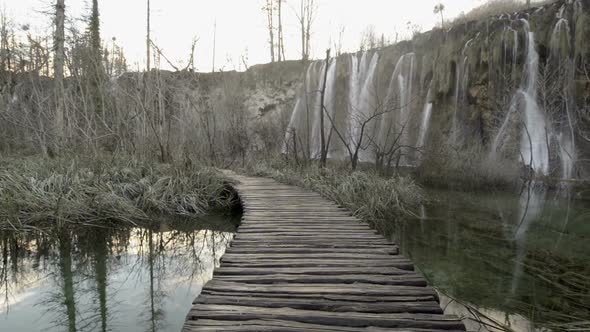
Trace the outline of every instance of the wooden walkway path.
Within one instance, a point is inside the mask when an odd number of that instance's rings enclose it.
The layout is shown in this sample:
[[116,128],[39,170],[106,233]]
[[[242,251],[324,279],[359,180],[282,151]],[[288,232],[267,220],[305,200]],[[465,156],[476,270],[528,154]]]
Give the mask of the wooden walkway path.
[[207,283],[188,314],[183,331],[414,331],[465,330],[464,324],[455,317],[443,315],[436,293],[419,273],[415,272],[413,262],[398,254],[398,248],[355,218],[346,210],[316,193],[278,183],[271,179],[243,177],[232,173],[232,177],[239,181],[237,187],[244,209],[242,223],[235,238],[223,257],[220,268],[216,269],[212,280]]

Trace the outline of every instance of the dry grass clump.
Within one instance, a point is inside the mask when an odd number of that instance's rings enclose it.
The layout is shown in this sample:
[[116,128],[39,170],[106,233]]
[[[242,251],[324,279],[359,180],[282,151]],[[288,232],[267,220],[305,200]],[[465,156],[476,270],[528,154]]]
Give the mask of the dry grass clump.
[[168,215],[199,216],[216,209],[229,209],[236,203],[234,195],[226,185],[226,179],[218,172],[210,168],[190,167],[183,167],[130,160],[101,160],[89,162],[80,160],[68,161],[61,160],[53,161],[38,158],[26,159],[19,159],[6,160],[0,164],[0,228],[18,228],[71,223],[90,223],[94,224],[108,222],[134,224],[149,221],[151,215],[157,214]]
[[247,171],[250,175],[271,177],[281,182],[300,186],[320,193],[324,196],[353,211],[354,215],[368,222],[381,231],[391,226],[391,221],[416,215],[415,211],[426,201],[422,188],[409,177],[396,176],[387,178],[371,172],[356,171],[351,173],[347,170],[331,169],[320,169],[316,166],[298,166],[282,161],[258,162],[251,165]]

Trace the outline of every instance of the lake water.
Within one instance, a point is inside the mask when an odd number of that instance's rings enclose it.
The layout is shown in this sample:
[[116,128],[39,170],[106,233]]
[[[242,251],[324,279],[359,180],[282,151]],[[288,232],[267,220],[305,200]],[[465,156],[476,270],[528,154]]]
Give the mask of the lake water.
[[[397,224],[396,233],[402,250],[412,258],[431,283],[442,291],[441,303],[447,312],[463,316],[470,331],[497,331],[491,327],[484,327],[470,319],[477,315],[488,324],[507,325],[517,332],[542,331],[548,326],[553,330],[587,331],[589,326],[578,322],[590,320],[590,204],[576,199],[576,193],[567,191],[551,192],[539,186],[527,186],[519,193],[467,193],[447,191],[428,191],[434,202],[422,208],[419,219]],[[211,276],[235,231],[238,220],[224,216],[200,221],[161,223],[155,228],[128,228],[118,229],[85,227],[58,234],[31,232],[16,236],[10,233],[0,233],[0,331],[179,331],[194,299]]]
[[0,331],[180,331],[193,301],[212,274],[234,233],[238,221],[225,217],[211,217],[206,220],[162,223],[153,228],[128,228],[118,229],[86,227],[57,234],[46,234],[39,232],[17,235],[6,233],[1,236],[0,247],[3,259],[0,267]]
[[[538,185],[531,185],[523,188],[521,193],[467,193],[447,191],[429,191],[437,201],[421,209],[419,220],[406,221],[397,227],[398,239],[403,251],[412,258],[431,283],[451,298],[443,296],[441,302],[448,312],[465,316],[469,330],[477,330],[481,327],[472,321],[474,311],[466,310],[465,305],[479,311],[481,319],[490,324],[508,325],[515,331],[541,331],[549,327],[554,330],[590,331],[590,203],[576,200],[576,193],[566,190],[551,192]],[[480,331],[495,331],[491,326]]]

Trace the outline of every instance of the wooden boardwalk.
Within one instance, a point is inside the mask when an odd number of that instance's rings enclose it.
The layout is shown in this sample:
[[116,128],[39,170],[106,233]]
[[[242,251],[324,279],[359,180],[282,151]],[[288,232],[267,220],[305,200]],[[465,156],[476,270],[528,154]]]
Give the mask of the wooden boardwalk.
[[242,177],[232,173],[232,177],[239,181],[237,187],[244,209],[242,223],[235,238],[223,257],[220,268],[216,269],[212,280],[207,283],[188,314],[183,331],[413,331],[466,330],[460,319],[442,314],[436,293],[419,273],[415,272],[413,262],[398,254],[398,248],[351,215],[347,210],[313,192],[282,184],[270,179]]

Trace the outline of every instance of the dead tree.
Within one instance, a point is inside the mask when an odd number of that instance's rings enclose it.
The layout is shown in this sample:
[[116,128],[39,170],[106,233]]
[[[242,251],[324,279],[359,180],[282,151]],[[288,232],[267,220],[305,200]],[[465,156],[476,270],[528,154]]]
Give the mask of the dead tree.
[[287,60],[285,59],[284,42],[283,32],[282,15],[282,4],[284,0],[276,0],[277,4],[278,26],[278,49],[277,47],[278,55],[278,60],[279,62]]
[[300,5],[300,10],[297,16],[300,25],[301,35],[301,39],[302,59],[304,63],[310,59],[311,30],[316,13],[316,6],[314,0],[301,0]]
[[266,0],[266,4],[263,8],[267,15],[267,26],[269,34],[269,45],[271,58],[271,62],[275,62],[275,55],[274,28],[274,24],[273,20],[274,16],[273,4],[273,0]]
[[54,64],[54,74],[56,106],[56,115],[55,119],[56,123],[56,128],[58,140],[60,140],[63,134],[64,120],[64,87],[63,83],[64,69],[64,58],[65,56],[64,51],[65,29],[64,25],[65,19],[65,5],[64,0],[56,0],[55,25],[55,30],[54,41],[55,45]]
[[321,91],[320,103],[321,107],[320,116],[320,139],[321,149],[320,166],[325,168],[327,159],[327,153],[328,149],[327,149],[325,136],[324,125],[324,112],[321,110],[325,109],[325,92],[326,88],[330,57],[330,48],[326,52],[326,61],[325,70],[323,74],[324,75],[323,84]]

